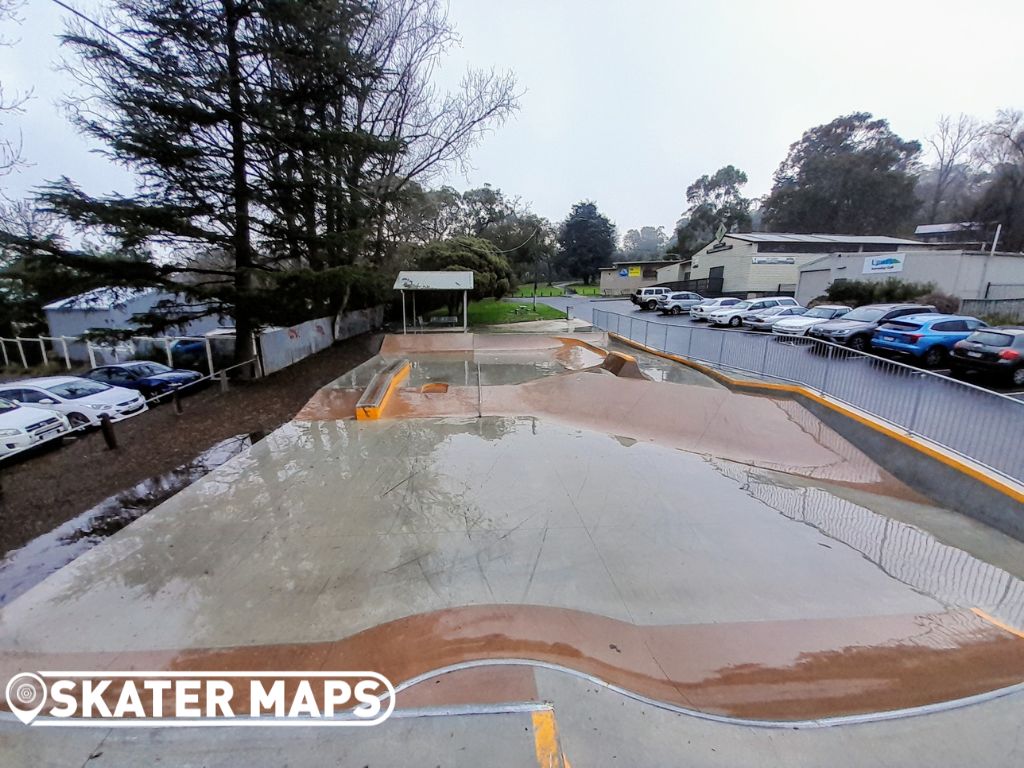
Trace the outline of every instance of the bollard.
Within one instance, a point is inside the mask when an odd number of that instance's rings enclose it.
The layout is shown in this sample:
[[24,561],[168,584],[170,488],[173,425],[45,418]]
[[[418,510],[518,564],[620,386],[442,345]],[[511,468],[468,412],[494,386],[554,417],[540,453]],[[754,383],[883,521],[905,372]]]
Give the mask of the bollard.
[[111,450],[116,450],[118,446],[117,440],[113,425],[109,415],[104,413],[99,416],[100,422],[101,430],[108,449]]
[[176,390],[172,397],[174,409],[175,414],[180,416],[183,412],[182,404],[179,392]]
[[226,371],[222,371],[219,376],[220,389],[221,393],[226,393],[229,389],[228,377]]

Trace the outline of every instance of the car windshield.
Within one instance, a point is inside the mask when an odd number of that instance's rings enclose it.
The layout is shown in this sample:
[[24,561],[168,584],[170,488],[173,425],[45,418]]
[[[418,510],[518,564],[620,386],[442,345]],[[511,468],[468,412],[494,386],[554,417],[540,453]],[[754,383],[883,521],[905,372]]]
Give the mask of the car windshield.
[[111,388],[103,383],[82,379],[45,388],[48,392],[65,399],[69,399],[73,400],[100,393]]
[[788,308],[781,306],[775,306],[760,311],[763,316],[769,316],[779,314]]
[[16,410],[19,406],[13,402],[0,398],[0,413],[4,413]]
[[877,308],[866,307],[862,307],[857,309],[853,310],[842,317],[843,320],[847,320],[863,322],[875,322],[885,314],[886,310]]
[[151,376],[170,372],[173,370],[165,365],[153,362],[148,362],[130,366],[127,368],[131,372],[141,376]]
[[730,309],[735,309],[740,310],[749,308],[751,306],[751,302],[747,301],[742,301],[736,304],[728,305],[723,304],[722,306],[727,307]]
[[910,331],[920,329],[923,323],[906,321],[891,321],[881,325],[879,330]]
[[806,317],[815,318],[822,318],[829,319],[835,316],[836,309],[821,307],[810,309],[804,316]]
[[998,333],[991,331],[979,331],[971,335],[968,340],[990,346],[1007,347],[1011,345],[1013,338],[1011,335]]

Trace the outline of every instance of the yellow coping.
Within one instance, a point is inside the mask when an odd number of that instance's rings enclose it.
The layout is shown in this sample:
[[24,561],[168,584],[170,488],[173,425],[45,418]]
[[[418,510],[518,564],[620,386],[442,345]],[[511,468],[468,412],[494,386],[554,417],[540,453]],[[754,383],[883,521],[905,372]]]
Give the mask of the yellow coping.
[[974,614],[991,624],[1016,636],[1024,639],[1024,632],[1013,627],[999,620],[978,608],[972,606],[971,610]]
[[557,729],[553,710],[548,709],[532,712],[532,719],[537,763],[540,768],[556,768],[563,765],[563,761],[558,742]]
[[808,398],[920,452],[986,485],[1018,502],[1024,503],[1024,491],[1006,483],[988,473],[902,433],[850,408],[834,402],[800,385],[754,381],[746,379],[735,379],[717,370],[673,354],[663,352],[639,343],[615,333],[609,332],[609,336],[621,342],[654,355],[677,362],[697,370],[727,385],[770,391],[796,393]]
[[399,369],[390,375],[384,392],[377,405],[357,406],[356,415],[357,420],[375,420],[381,418],[388,402],[401,383],[407,378],[411,370],[411,364],[408,360]]

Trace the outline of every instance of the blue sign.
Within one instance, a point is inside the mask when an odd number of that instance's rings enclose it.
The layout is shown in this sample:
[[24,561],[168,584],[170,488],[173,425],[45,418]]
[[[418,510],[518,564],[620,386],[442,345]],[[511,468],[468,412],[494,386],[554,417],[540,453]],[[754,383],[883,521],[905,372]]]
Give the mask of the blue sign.
[[628,269],[624,268],[621,268],[618,273],[620,277],[628,277]]

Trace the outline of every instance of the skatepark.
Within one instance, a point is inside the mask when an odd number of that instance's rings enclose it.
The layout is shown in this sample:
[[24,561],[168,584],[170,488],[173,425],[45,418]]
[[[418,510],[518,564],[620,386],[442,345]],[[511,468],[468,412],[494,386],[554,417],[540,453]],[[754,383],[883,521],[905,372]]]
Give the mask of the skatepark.
[[12,765],[173,765],[466,765],[853,765],[885,760],[900,764],[1009,765],[1024,712],[1024,545],[950,509],[885,470],[885,456],[867,454],[793,398],[738,391],[683,365],[621,344],[603,333],[387,335],[377,356],[323,388],[281,428],[0,609],[0,679],[26,669],[367,669],[386,675],[398,689],[392,719],[372,729],[45,730],[0,718],[0,753]]

